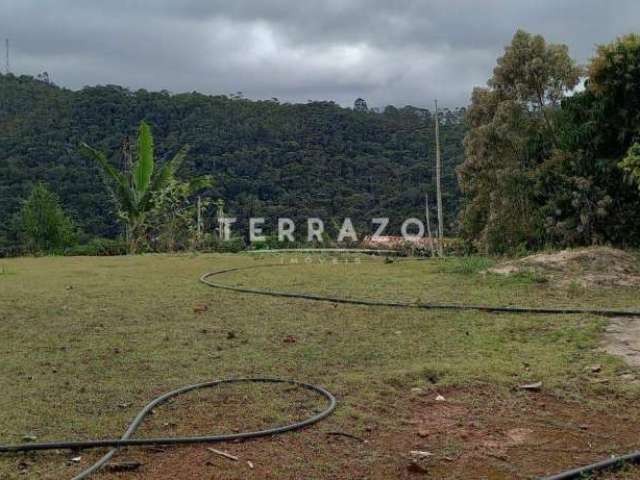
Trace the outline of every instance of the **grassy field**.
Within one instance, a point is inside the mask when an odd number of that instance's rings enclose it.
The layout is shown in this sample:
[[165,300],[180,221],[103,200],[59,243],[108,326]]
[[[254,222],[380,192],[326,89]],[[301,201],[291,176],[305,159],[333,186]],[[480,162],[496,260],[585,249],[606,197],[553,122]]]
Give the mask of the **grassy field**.
[[[279,265],[230,273],[216,279],[229,285],[380,299],[498,304],[638,307],[639,289],[607,289],[559,288],[529,274],[509,278],[479,273],[491,262],[485,258],[386,262],[382,258],[273,256],[184,254],[101,258],[61,257],[0,260],[0,443],[20,443],[27,437],[46,440],[118,437],[141,406],[156,395],[183,385],[217,378],[257,375],[293,378],[323,385],[337,396],[340,404],[334,415],[311,429],[274,438],[218,447],[243,457],[238,463],[213,455],[203,446],[123,451],[117,458],[140,460],[144,465],[134,473],[101,473],[95,478],[291,478],[319,479],[340,478],[530,478],[637,448],[639,385],[628,378],[635,373],[620,361],[597,350],[606,319],[583,315],[519,315],[472,312],[406,310],[323,303],[249,295],[213,289],[197,282],[201,273],[230,267]],[[226,387],[215,392],[192,394],[157,410],[138,435],[207,434],[251,429],[305,416],[321,407],[315,397],[286,388],[263,386],[258,388]],[[37,455],[0,456],[0,479],[67,479],[97,457],[99,452],[56,452]],[[427,461],[413,462],[410,450],[424,450],[434,454]],[[522,392],[517,385],[543,381],[542,392]],[[328,433],[349,433],[358,439]],[[433,400],[440,393],[446,402]]]

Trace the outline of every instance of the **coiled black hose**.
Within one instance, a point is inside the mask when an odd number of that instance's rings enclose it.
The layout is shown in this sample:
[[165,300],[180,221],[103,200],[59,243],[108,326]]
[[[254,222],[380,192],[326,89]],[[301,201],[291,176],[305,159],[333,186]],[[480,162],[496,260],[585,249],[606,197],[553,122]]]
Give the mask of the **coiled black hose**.
[[[84,480],[108,463],[119,448],[129,446],[190,444],[199,443],[216,443],[237,440],[243,440],[274,435],[303,428],[324,419],[332,413],[336,406],[336,399],[331,393],[319,386],[293,380],[260,377],[258,378],[239,378],[218,380],[186,386],[161,395],[146,405],[134,419],[120,439],[81,441],[67,441],[0,446],[0,453],[22,452],[57,449],[66,449],[77,450],[104,447],[112,447],[110,451],[90,467],[76,476],[71,480]],[[301,421],[278,427],[255,431],[209,436],[130,439],[131,435],[136,431],[149,413],[155,408],[172,398],[195,390],[214,387],[224,384],[234,384],[236,383],[273,383],[288,384],[314,392],[325,398],[328,402],[328,406],[318,414]]]

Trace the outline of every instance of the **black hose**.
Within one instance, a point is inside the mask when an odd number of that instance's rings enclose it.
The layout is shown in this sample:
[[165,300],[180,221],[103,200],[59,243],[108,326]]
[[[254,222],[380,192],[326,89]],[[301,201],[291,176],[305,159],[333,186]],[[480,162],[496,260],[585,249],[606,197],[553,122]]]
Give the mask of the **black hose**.
[[[112,447],[110,451],[94,464],[71,480],[84,480],[108,463],[119,448],[130,446],[188,444],[201,443],[215,443],[236,440],[243,440],[278,434],[306,427],[323,419],[330,415],[336,407],[336,399],[331,393],[321,387],[297,381],[271,378],[240,378],[214,381],[191,385],[169,392],[148,403],[134,419],[120,440],[106,440],[34,443],[16,445],[0,446],[0,453],[22,452],[42,450],[61,449],[77,450],[104,447]],[[305,420],[279,427],[256,431],[210,436],[186,437],[171,437],[140,439],[130,439],[130,437],[154,408],[172,398],[194,390],[214,387],[222,384],[251,383],[286,383],[318,393],[329,401],[328,407],[321,412]],[[265,265],[233,268],[206,273],[199,278],[201,282],[211,287],[244,293],[357,305],[411,308],[434,309],[477,310],[492,312],[561,314],[592,314],[610,316],[640,316],[640,312],[636,311],[604,309],[586,309],[567,307],[550,308],[495,306],[460,304],[391,302],[362,299],[354,299],[288,292],[282,292],[232,286],[211,282],[208,277],[254,268],[276,266],[281,264]],[[640,451],[561,473],[540,480],[565,480],[582,478],[588,474],[619,467],[626,463],[640,462]]]
[[635,463],[640,463],[640,450],[629,454],[613,458],[575,469],[567,471],[547,477],[542,478],[539,480],[567,480],[584,479],[593,474],[603,472],[609,470],[613,470],[621,468],[626,464]]
[[286,292],[234,286],[218,283],[208,280],[212,277],[234,272],[267,267],[285,266],[288,264],[266,264],[232,268],[206,273],[200,277],[200,281],[210,287],[238,292],[278,297],[302,299],[306,300],[370,306],[427,309],[478,310],[487,312],[504,313],[566,314],[590,314],[604,316],[640,316],[640,311],[591,308],[561,307],[546,308],[542,307],[500,306],[469,304],[422,303],[382,301],[376,300],[328,296],[305,293]]
[[[104,447],[112,447],[110,451],[90,467],[76,476],[71,480],[84,480],[108,463],[119,448],[130,446],[190,444],[199,443],[215,443],[238,440],[243,440],[274,435],[303,428],[324,419],[332,413],[336,406],[336,399],[332,394],[323,388],[318,386],[293,380],[286,380],[274,378],[236,378],[230,379],[218,380],[186,386],[161,395],[146,405],[134,419],[120,439],[81,441],[66,441],[0,446],[0,453],[7,453],[59,449],[66,449],[77,450]],[[136,431],[149,413],[155,408],[172,398],[191,391],[235,383],[275,383],[288,384],[317,393],[328,401],[328,405],[323,411],[304,420],[279,427],[247,432],[209,436],[183,437],[171,437],[136,439],[129,438]]]
[[[508,306],[495,306],[460,304],[424,303],[416,303],[394,302],[326,296],[311,294],[274,291],[259,289],[231,286],[213,282],[207,279],[211,277],[238,271],[263,267],[283,266],[284,264],[261,265],[226,269],[207,273],[201,276],[200,281],[211,287],[238,292],[280,297],[358,305],[409,308],[435,309],[477,310],[492,312],[551,314],[592,314],[604,316],[640,316],[640,311],[562,307],[551,308]],[[543,478],[540,480],[559,480],[580,479],[589,474],[611,469],[619,468],[627,463],[640,463],[640,451],[630,454],[610,459],[583,467],[563,472],[553,476]]]

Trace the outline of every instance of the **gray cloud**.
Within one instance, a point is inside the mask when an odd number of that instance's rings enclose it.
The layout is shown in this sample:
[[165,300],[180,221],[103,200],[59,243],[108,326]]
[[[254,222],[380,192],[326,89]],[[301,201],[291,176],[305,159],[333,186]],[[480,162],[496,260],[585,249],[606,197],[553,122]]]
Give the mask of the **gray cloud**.
[[12,70],[16,73],[36,74],[46,70],[57,84],[74,88],[97,84],[121,84],[131,88],[166,89],[175,92],[198,90],[205,93],[224,94],[241,91],[250,98],[279,98],[286,101],[333,100],[349,106],[359,96],[366,98],[370,105],[430,105],[436,97],[449,106],[466,105],[473,85],[484,85],[498,56],[517,28],[543,34],[549,41],[568,44],[573,57],[583,63],[592,55],[594,46],[636,29],[640,6],[636,0],[619,0],[614,3],[597,0],[326,0],[322,1],[284,0],[260,1],[225,0],[111,0],[107,2],[68,0],[5,0],[0,8],[0,36],[12,38]]

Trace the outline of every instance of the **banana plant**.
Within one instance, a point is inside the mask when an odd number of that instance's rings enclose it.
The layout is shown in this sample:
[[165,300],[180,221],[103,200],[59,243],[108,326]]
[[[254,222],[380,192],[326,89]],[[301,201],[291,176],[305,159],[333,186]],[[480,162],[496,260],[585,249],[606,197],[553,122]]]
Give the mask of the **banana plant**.
[[139,126],[137,142],[137,158],[129,171],[121,172],[111,165],[104,153],[84,143],[80,145],[81,151],[89,157],[94,159],[102,168],[104,172],[112,181],[110,187],[118,204],[120,214],[126,225],[126,236],[130,253],[136,253],[139,241],[144,232],[145,219],[154,206],[158,193],[163,191],[173,181],[176,172],[184,160],[188,151],[188,147],[184,147],[171,159],[164,164],[155,174],[154,145],[150,127],[143,121]]

